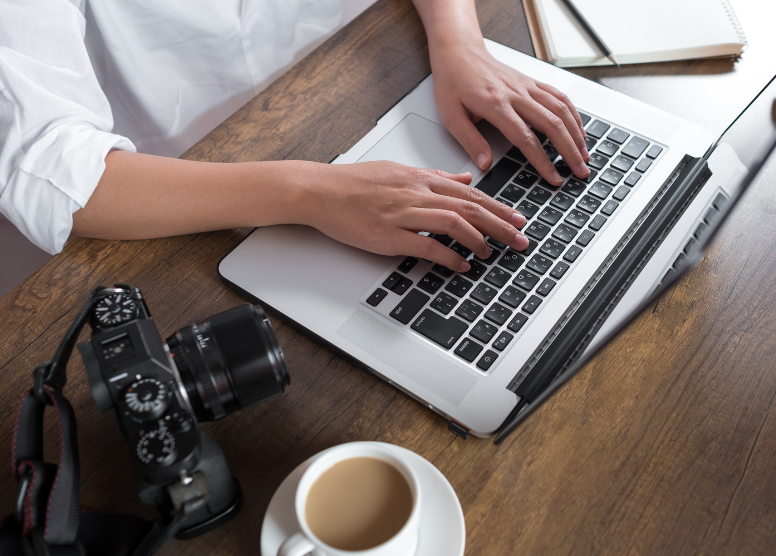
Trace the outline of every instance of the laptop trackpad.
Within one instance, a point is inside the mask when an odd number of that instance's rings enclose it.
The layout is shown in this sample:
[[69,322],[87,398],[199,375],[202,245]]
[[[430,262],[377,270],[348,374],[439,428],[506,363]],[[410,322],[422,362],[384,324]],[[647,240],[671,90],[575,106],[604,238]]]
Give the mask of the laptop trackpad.
[[457,141],[444,127],[411,112],[357,161],[361,162],[387,160],[418,168],[440,169],[452,173],[457,173],[470,161],[470,157]]

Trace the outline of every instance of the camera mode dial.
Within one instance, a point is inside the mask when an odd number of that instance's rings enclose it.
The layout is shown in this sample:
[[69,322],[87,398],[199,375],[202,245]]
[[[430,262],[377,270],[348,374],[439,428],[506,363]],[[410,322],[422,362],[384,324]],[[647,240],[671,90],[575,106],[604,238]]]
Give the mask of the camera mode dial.
[[99,323],[104,326],[115,326],[129,321],[135,318],[137,313],[137,308],[135,300],[125,293],[119,293],[103,298],[96,306],[94,310],[94,316]]
[[124,400],[127,405],[129,412],[132,416],[142,420],[147,420],[154,419],[162,415],[166,409],[168,404],[168,392],[164,384],[157,380],[152,378],[146,378],[138,381],[131,385],[125,392]]
[[137,445],[137,456],[144,464],[153,464],[162,465],[171,463],[174,459],[176,454],[175,439],[173,435],[167,430],[153,430],[143,435]]

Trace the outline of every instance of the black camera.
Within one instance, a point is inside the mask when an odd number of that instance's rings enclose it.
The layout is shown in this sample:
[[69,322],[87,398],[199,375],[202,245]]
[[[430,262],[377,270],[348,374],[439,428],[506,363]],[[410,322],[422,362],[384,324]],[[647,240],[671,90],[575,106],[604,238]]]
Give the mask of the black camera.
[[92,295],[93,302],[88,317],[92,330],[91,341],[77,344],[85,364],[94,400],[102,413],[114,409],[140,475],[139,495],[142,502],[157,506],[164,520],[176,515],[175,537],[185,539],[204,533],[231,519],[239,510],[243,497],[239,484],[232,476],[222,450],[198,426],[198,421],[212,421],[282,394],[290,381],[283,355],[264,311],[258,306],[244,305],[216,315],[200,323],[182,328],[164,342],[157,330],[140,291],[120,283],[115,288],[98,288]]

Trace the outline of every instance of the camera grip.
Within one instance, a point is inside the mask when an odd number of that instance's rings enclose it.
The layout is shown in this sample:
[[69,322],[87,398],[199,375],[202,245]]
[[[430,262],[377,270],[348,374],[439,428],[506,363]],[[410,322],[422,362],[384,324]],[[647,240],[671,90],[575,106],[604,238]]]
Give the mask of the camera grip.
[[277,556],[303,556],[311,553],[316,548],[300,531],[284,541],[280,548],[279,548]]

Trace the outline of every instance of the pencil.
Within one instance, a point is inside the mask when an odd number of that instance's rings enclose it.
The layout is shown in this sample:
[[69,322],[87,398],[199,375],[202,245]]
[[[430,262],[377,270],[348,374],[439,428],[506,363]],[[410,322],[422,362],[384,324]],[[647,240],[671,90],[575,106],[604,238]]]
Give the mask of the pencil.
[[591,25],[578,10],[571,0],[562,0],[563,2],[582,26],[590,37],[596,44],[604,56],[610,60],[615,66],[620,67],[620,66],[614,55],[601,38],[596,32]]

